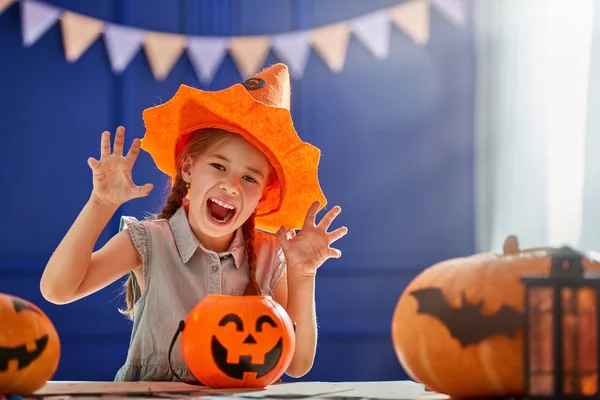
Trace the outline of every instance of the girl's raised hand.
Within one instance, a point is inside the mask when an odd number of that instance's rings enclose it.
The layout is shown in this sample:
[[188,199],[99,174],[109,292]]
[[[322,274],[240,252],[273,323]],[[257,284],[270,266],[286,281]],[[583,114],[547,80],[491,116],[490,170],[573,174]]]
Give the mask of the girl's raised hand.
[[345,226],[339,228],[331,232],[327,232],[330,226],[336,217],[340,214],[341,209],[338,205],[334,207],[326,213],[319,223],[316,223],[316,215],[318,211],[319,202],[315,201],[308,210],[303,227],[297,236],[293,230],[288,231],[282,226],[276,234],[288,264],[288,276],[292,275],[304,277],[314,277],[318,268],[329,258],[337,258],[341,257],[341,251],[330,246],[335,242],[347,234],[348,230]]
[[147,196],[154,186],[148,183],[142,186],[137,186],[132,179],[132,169],[140,150],[140,139],[135,138],[126,156],[123,155],[125,127],[119,126],[116,131],[113,151],[111,154],[110,143],[110,132],[106,131],[102,133],[101,140],[101,156],[99,161],[90,156],[88,163],[93,173],[93,186],[92,197],[103,204],[115,206],[119,206],[124,203],[132,199]]

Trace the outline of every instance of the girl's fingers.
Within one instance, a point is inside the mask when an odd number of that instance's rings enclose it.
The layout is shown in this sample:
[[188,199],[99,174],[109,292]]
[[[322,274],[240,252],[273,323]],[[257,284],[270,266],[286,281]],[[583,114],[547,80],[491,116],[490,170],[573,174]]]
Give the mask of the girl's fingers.
[[342,254],[342,252],[338,249],[333,248],[329,248],[328,250],[328,254],[330,258],[340,258]]
[[348,233],[348,228],[344,226],[343,226],[329,233],[328,234],[328,238],[330,243],[332,243],[338,240],[344,236]]
[[153,185],[149,183],[142,186],[137,186],[134,195],[134,197],[143,197],[148,196],[151,191],[153,187]]
[[311,205],[308,210],[304,221],[303,228],[304,229],[311,227],[315,225],[316,214],[317,214],[320,203],[317,199]]
[[139,138],[135,138],[126,156],[129,162],[133,164],[136,160],[140,151],[140,148],[141,142]]
[[91,157],[89,158],[88,158],[87,162],[91,169],[94,170],[98,167],[99,163],[100,162],[92,157]]
[[322,228],[326,230],[327,230],[333,221],[341,212],[341,208],[340,206],[336,206],[327,212],[318,225]]
[[125,129],[123,126],[119,126],[116,131],[114,142],[113,150],[113,154],[120,156],[124,155],[123,154],[124,140]]
[[108,157],[110,156],[110,132],[106,131],[105,130],[102,134],[101,139],[101,158]]

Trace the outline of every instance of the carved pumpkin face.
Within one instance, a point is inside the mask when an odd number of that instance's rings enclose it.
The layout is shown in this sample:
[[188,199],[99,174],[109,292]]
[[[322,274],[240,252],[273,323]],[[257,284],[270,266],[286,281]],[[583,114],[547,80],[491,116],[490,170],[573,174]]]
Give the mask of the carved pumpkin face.
[[291,320],[285,310],[269,296],[242,296],[208,295],[191,311],[186,320],[181,339],[182,351],[186,364],[195,377],[207,386],[215,388],[262,388],[274,382],[284,374],[290,363],[294,353],[295,345],[294,329]]
[[[435,391],[447,394],[455,398],[479,397],[483,398],[515,396],[524,395],[523,366],[523,336],[524,286],[521,281],[521,276],[549,274],[552,261],[558,249],[546,248],[519,250],[516,238],[510,236],[505,243],[504,254],[481,253],[466,257],[447,260],[429,267],[415,278],[404,290],[396,306],[392,321],[392,339],[396,354],[402,366],[411,378]],[[551,339],[551,330],[534,326],[536,349],[544,348]],[[595,298],[582,290],[578,299],[580,309],[592,308]],[[529,301],[539,308],[546,308],[552,302],[548,292]],[[585,270],[600,271],[600,261],[584,258],[582,262]],[[595,326],[581,326],[582,335],[595,335]],[[544,353],[537,356],[543,359]],[[591,339],[582,337],[583,341]]]
[[30,394],[39,389],[53,376],[58,366],[60,355],[60,344],[58,335],[52,323],[43,311],[31,303],[19,297],[0,293],[0,394],[13,395],[23,395]]

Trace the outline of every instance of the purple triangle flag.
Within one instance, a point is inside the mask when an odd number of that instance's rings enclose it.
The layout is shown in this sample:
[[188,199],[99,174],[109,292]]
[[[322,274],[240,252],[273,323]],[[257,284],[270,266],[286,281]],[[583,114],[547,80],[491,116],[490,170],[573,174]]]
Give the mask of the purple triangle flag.
[[104,39],[106,46],[108,55],[113,72],[118,74],[124,71],[141,47],[146,33],[144,30],[113,24],[107,24],[104,33]]
[[271,40],[273,50],[276,56],[280,58],[282,62],[286,63],[289,67],[290,71],[290,76],[294,79],[300,79],[304,72],[310,53],[309,33],[305,31],[294,32],[272,35]]
[[388,10],[381,10],[353,19],[350,24],[352,31],[369,50],[373,53],[375,57],[382,59],[387,57],[389,49],[391,27]]
[[432,0],[432,6],[436,8],[442,14],[456,26],[463,26],[466,24],[468,11],[467,6],[466,0]]
[[20,3],[20,12],[23,43],[25,47],[30,47],[46,32],[56,23],[63,10],[55,6],[33,0],[22,0]]
[[187,52],[193,67],[199,80],[205,84],[209,84],[214,77],[227,51],[227,39],[222,37],[198,37],[189,37],[187,44]]

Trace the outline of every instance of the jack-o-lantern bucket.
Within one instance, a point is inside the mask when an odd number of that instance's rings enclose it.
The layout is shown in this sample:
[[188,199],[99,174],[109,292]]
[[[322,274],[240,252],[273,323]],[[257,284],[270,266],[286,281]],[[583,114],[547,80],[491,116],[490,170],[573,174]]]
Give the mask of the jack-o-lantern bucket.
[[191,373],[204,385],[214,388],[263,388],[275,382],[284,374],[292,360],[295,348],[295,337],[294,326],[286,310],[269,296],[235,296],[211,294],[207,296],[194,307],[186,318],[181,334],[181,347],[184,360]]
[[[439,262],[423,271],[405,288],[398,301],[392,319],[391,329],[393,345],[400,363],[411,378],[433,390],[457,398],[496,398],[524,395],[524,349],[523,336],[525,287],[520,278],[526,275],[548,275],[554,258],[559,256],[561,250],[557,248],[540,248],[519,250],[516,238],[511,236],[505,241],[504,254],[484,253]],[[581,288],[578,307],[583,310],[595,308],[595,296]],[[594,343],[596,327],[583,324],[580,340],[584,343]],[[551,339],[552,331],[536,327],[536,339],[542,350]],[[594,273],[600,272],[600,262],[586,256],[581,259],[584,270]],[[530,303],[534,302],[548,307],[552,298],[531,298]],[[547,359],[550,354],[538,354],[539,359]],[[595,356],[595,351],[587,352]]]
[[8,294],[0,293],[0,395],[26,395],[31,394],[41,388],[55,373],[59,363],[61,349],[58,335],[52,322],[42,310],[27,300]]

